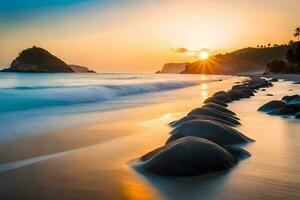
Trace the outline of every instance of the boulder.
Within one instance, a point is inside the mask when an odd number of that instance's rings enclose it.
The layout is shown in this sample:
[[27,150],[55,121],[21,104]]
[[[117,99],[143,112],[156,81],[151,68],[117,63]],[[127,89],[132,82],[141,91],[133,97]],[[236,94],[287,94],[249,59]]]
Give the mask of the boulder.
[[[215,117],[229,121],[233,122],[234,123],[239,120],[239,118],[235,116],[222,112],[213,108],[206,107],[202,107],[200,108],[196,108],[189,112],[188,115],[208,115],[214,117]],[[239,125],[238,123],[237,125]]]
[[285,96],[282,98],[282,102],[283,101],[289,104],[291,103],[295,103],[300,102],[300,96],[298,95],[292,95],[290,96]]
[[193,137],[186,137],[159,148],[149,153],[142,157],[142,162],[138,163],[136,167],[147,172],[158,175],[167,176],[192,176],[199,175],[216,172],[228,169],[232,167],[237,163],[239,158],[235,155],[241,155],[245,154],[250,155],[242,150],[235,149],[233,154],[228,151],[224,148],[210,141],[204,139]]
[[207,115],[188,115],[176,121],[170,123],[171,126],[175,128],[180,126],[189,121],[197,119],[201,119],[214,121],[219,122],[226,125],[234,127],[238,125],[234,123],[220,118],[214,117]]
[[236,94],[232,92],[228,91],[227,94],[229,97],[235,101],[238,100],[240,100],[240,97]]
[[227,103],[229,103],[233,101],[233,99],[231,99],[229,95],[227,93],[225,94],[220,94],[213,96],[214,99]]
[[277,82],[280,81],[276,78],[273,78],[269,81],[272,82]]
[[258,111],[269,113],[269,112],[278,111],[287,106],[287,104],[285,102],[276,100],[272,100],[274,101],[271,101],[265,104],[258,109]]
[[281,108],[282,109],[273,110],[270,112],[268,112],[268,114],[277,115],[294,115],[299,112],[300,112],[300,104],[287,104],[286,106]]
[[204,102],[204,103],[208,103],[211,102],[217,104],[221,106],[226,107],[228,106],[225,102],[218,100],[212,97],[207,98]]
[[233,89],[227,92],[230,94],[232,94],[238,96],[240,98],[249,98],[252,96],[250,95],[249,94],[244,92],[240,89]]
[[205,104],[201,107],[206,107],[215,109],[228,114],[231,115],[236,116],[236,114],[232,111],[217,104],[213,103],[209,103]]
[[253,141],[238,131],[228,126],[218,122],[210,120],[195,119],[187,122],[171,131],[172,136],[167,140],[167,144],[183,137],[189,136],[193,136],[207,139],[221,146],[223,146],[235,144],[244,144]]

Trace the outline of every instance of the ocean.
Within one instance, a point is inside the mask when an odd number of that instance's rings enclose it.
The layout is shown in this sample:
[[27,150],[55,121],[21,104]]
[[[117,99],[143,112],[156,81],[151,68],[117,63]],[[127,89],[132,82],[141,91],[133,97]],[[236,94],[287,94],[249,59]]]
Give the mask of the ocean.
[[[120,109],[127,107],[139,106],[145,97],[152,93],[156,93],[198,85],[202,83],[216,81],[226,78],[230,76],[206,75],[180,75],[176,74],[172,75],[168,74],[53,74],[31,73],[0,73],[0,128],[5,129],[4,134],[0,135],[0,142],[5,142],[16,137],[39,132],[42,125],[46,124],[42,129],[49,131],[55,128],[70,126],[77,124],[75,121],[70,121],[69,125],[64,122],[64,126],[57,123],[55,127],[49,125],[49,123],[63,115],[78,115],[89,112],[95,112]],[[160,99],[153,99],[153,103],[160,102]],[[151,103],[148,98],[147,103]],[[80,120],[82,125],[84,120]]]

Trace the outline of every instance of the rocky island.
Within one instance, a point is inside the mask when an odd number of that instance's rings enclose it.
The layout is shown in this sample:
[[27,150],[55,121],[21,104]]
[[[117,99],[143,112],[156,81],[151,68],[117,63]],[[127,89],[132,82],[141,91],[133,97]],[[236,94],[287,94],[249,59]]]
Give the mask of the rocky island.
[[88,69],[88,68],[75,65],[69,65],[46,50],[42,48],[34,46],[32,47],[22,51],[17,58],[14,59],[11,64],[9,68],[2,70],[2,72],[27,72],[48,73],[90,73],[95,71],[93,71]]

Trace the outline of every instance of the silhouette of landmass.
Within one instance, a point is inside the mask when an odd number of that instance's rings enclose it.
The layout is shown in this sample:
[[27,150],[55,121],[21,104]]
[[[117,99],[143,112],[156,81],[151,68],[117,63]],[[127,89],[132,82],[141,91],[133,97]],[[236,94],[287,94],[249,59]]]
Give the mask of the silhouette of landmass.
[[91,70],[86,67],[77,65],[70,65],[68,66],[72,68],[71,69],[77,73],[97,73],[93,70]]
[[[295,48],[297,44],[296,42],[290,45],[283,45],[271,47],[259,48],[254,48],[250,47],[231,52],[231,53],[213,55],[207,60],[198,60],[192,63],[187,63],[185,69],[179,73],[190,74],[227,74],[249,72],[265,72],[267,63],[271,62],[276,59],[280,60],[285,59],[287,51],[291,48]],[[168,73],[168,69],[165,65],[160,73]],[[182,65],[182,63],[177,63],[178,66]],[[177,64],[173,63],[172,68]]]
[[46,73],[44,72],[51,73],[73,73],[80,72],[78,73],[94,72],[85,67],[78,66],[74,65],[69,65],[46,50],[42,48],[34,46],[34,47],[24,50],[20,53],[18,57],[13,60],[9,68],[2,70],[2,72],[39,72]]

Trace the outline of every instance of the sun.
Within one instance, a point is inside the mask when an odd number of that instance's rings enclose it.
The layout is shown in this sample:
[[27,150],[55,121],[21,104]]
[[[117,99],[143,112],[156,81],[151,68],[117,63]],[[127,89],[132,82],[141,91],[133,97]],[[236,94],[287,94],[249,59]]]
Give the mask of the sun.
[[208,52],[204,51],[202,51],[201,53],[200,51],[199,58],[202,60],[206,60],[210,57],[209,56]]

